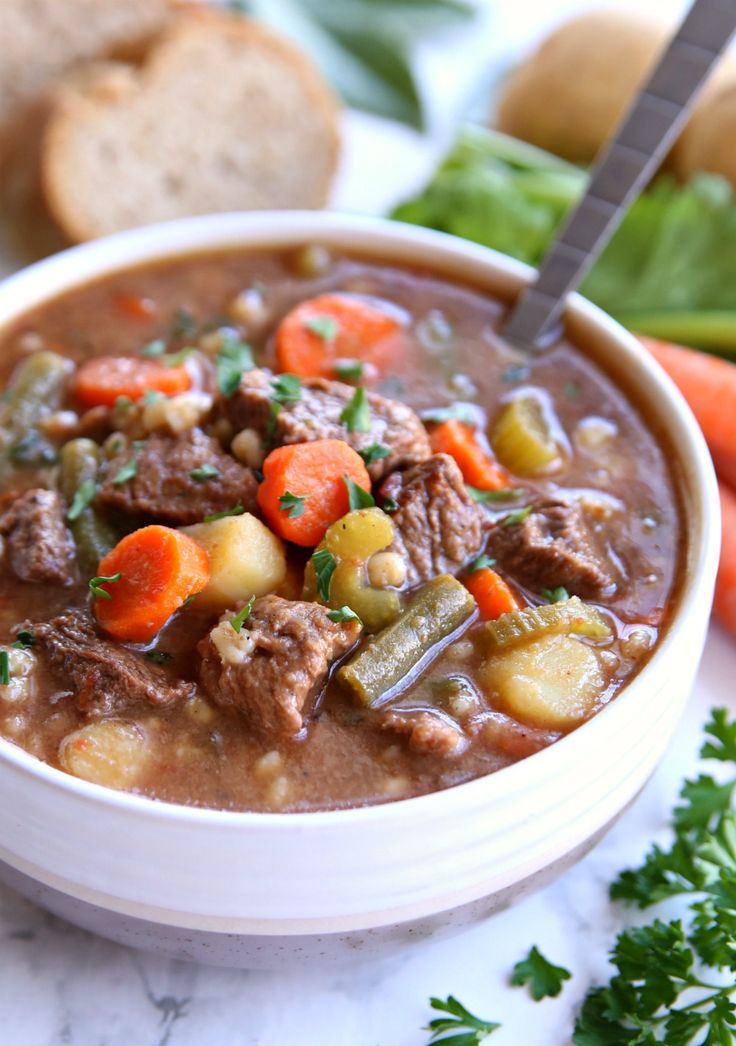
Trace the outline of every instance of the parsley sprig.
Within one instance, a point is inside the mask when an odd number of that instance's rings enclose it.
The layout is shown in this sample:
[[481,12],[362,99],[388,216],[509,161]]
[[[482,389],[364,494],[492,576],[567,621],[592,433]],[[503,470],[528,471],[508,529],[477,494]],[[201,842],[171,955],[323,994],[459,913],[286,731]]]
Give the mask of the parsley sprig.
[[435,1046],[477,1046],[485,1041],[500,1025],[477,1017],[468,1010],[453,996],[449,995],[446,1000],[435,997],[430,998],[430,1004],[433,1009],[448,1016],[433,1018],[425,1029],[431,1032],[429,1042]]
[[552,964],[534,945],[525,959],[516,963],[513,969],[510,983],[514,986],[528,985],[530,993],[535,1001],[548,997],[557,997],[562,990],[564,982],[572,977],[570,972],[563,967]]
[[92,577],[89,582],[89,588],[93,598],[102,598],[108,600],[112,599],[111,593],[100,586],[104,584],[108,584],[120,581],[124,575],[119,571],[111,575],[100,575]]
[[364,388],[360,385],[356,390],[350,401],[340,413],[339,420],[346,425],[348,432],[369,432],[371,428],[371,413]]

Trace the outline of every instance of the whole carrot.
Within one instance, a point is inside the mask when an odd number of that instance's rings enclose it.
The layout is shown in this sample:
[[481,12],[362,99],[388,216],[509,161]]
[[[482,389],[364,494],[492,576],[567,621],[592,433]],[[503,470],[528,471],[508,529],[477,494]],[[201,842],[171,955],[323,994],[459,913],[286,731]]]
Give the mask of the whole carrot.
[[714,614],[727,630],[736,635],[736,493],[721,482],[719,486],[721,504],[722,524],[722,541],[720,562],[715,589]]

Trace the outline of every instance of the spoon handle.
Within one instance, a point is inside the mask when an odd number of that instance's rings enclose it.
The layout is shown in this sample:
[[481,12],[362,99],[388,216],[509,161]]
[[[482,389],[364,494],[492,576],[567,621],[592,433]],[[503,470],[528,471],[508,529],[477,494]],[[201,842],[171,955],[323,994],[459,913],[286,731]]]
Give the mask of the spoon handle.
[[541,339],[562,314],[567,294],[577,288],[620,224],[628,208],[651,178],[678,134],[708,74],[736,30],[736,0],[695,0],[677,31],[610,142],[602,148],[593,168],[587,191],[569,215],[543,260],[536,280],[518,298],[503,332],[506,339],[526,349],[538,347]]

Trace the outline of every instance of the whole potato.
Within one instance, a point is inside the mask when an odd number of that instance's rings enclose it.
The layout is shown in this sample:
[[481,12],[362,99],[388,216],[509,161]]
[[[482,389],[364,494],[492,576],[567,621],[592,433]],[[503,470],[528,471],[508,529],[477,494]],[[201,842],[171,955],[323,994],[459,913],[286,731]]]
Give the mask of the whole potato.
[[574,162],[588,164],[612,132],[668,39],[668,26],[648,16],[620,8],[594,10],[582,14],[556,28],[511,75],[505,85],[498,103],[497,125],[499,129]]
[[717,78],[716,84],[708,88],[673,150],[671,159],[673,171],[681,180],[686,181],[699,171],[706,171],[722,175],[736,187],[736,152],[733,147],[736,136],[736,70],[730,61]]

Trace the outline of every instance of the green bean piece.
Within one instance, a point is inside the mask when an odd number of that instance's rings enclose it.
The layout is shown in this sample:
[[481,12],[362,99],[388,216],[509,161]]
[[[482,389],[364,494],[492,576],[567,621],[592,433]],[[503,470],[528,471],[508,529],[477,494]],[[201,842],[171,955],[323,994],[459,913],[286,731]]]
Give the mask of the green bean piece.
[[574,596],[555,603],[508,612],[485,624],[486,639],[492,651],[506,650],[529,642],[546,635],[578,635],[596,640],[611,639],[611,628],[598,610]]
[[[114,530],[90,503],[83,508],[75,518],[66,520],[75,540],[80,568],[83,572],[94,573],[100,561],[118,541]],[[65,443],[60,453],[59,488],[68,506],[72,505],[76,493],[83,485],[96,482],[99,468],[100,447],[90,439],[78,438]]]
[[376,707],[389,697],[431,651],[460,627],[475,609],[475,602],[465,587],[451,575],[441,575],[428,582],[415,592],[401,617],[374,637],[348,662],[339,669],[336,677],[365,707]]
[[59,354],[45,350],[34,353],[21,362],[14,371],[0,407],[0,429],[2,433],[4,446],[0,459],[0,476],[17,465],[30,465],[37,466],[55,460],[54,446],[40,434],[38,426],[43,415],[59,408],[66,380],[72,368],[71,362]]

